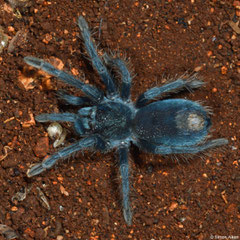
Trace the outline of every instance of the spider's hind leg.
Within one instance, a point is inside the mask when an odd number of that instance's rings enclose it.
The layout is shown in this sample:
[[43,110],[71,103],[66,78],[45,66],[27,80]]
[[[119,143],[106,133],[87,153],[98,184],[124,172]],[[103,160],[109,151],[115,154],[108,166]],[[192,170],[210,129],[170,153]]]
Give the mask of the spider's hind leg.
[[122,198],[123,204],[123,212],[124,218],[127,224],[130,225],[131,225],[132,221],[132,215],[130,203],[129,194],[130,190],[129,183],[129,171],[128,152],[128,148],[126,147],[121,147],[118,149],[119,159],[119,165],[120,173],[122,181],[122,190],[123,200]]
[[157,145],[144,141],[140,141],[135,143],[139,148],[151,153],[158,154],[166,155],[169,154],[178,154],[185,153],[194,154],[205,151],[206,150],[222,146],[227,144],[228,142],[228,140],[224,138],[218,138],[220,139],[216,139],[208,141],[200,145],[186,146],[180,146],[182,145],[177,146],[161,145]]
[[139,97],[136,103],[136,107],[140,108],[141,107],[145,106],[149,100],[154,100],[157,98],[163,97],[165,95],[163,94],[168,94],[172,93],[177,92],[185,88],[189,90],[190,90],[201,87],[203,84],[204,86],[204,82],[199,79],[198,80],[197,74],[195,74],[193,75],[187,79],[184,79],[180,78],[175,81],[171,82],[160,87],[155,87],[148,90],[139,96]]

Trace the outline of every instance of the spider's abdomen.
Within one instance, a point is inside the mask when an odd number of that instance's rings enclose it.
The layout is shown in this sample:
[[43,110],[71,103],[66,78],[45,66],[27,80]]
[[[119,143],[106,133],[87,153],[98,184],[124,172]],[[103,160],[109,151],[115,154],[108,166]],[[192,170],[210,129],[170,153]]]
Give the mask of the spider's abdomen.
[[149,142],[157,144],[157,145],[162,144],[170,146],[179,146],[194,145],[202,141],[207,136],[209,128],[211,124],[210,118],[204,108],[199,104],[195,102],[189,100],[179,99],[171,99],[169,100],[164,100],[152,103],[140,109],[137,113],[133,122],[133,127],[134,135],[139,139],[145,140]]

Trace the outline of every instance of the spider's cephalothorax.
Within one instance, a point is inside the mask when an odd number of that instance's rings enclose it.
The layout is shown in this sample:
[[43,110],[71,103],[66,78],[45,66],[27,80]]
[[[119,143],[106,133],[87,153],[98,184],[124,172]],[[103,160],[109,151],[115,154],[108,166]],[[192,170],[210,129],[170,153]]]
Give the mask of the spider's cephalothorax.
[[[119,169],[122,182],[123,210],[124,218],[127,224],[131,226],[132,218],[129,196],[130,187],[129,182],[129,164],[128,157],[129,147],[131,142],[144,151],[157,154],[197,153],[207,149],[227,144],[227,140],[222,138],[213,140],[206,141],[211,122],[209,116],[208,110],[196,102],[182,99],[169,99],[148,103],[158,98],[164,98],[165,95],[179,91],[186,88],[193,89],[202,86],[203,82],[198,79],[196,75],[186,78],[180,78],[163,86],[150,89],[139,96],[138,100],[134,104],[130,99],[130,93],[132,77],[124,61],[117,57],[113,57],[106,54],[101,58],[98,56],[95,44],[91,40],[90,32],[87,23],[81,15],[78,19],[78,23],[86,50],[92,62],[93,67],[95,68],[106,87],[106,93],[96,87],[89,85],[67,73],[57,69],[50,64],[40,59],[33,57],[25,57],[24,59],[27,64],[42,70],[81,90],[87,97],[77,97],[61,92],[58,94],[66,103],[81,107],[77,113],[58,113],[42,114],[36,117],[37,121],[42,122],[57,121],[72,122],[76,131],[82,138],[75,143],[57,152],[40,163],[36,164],[28,170],[27,175],[31,177],[41,173],[47,169],[51,168],[59,159],[64,158],[78,151],[88,148],[105,152],[113,149],[117,150],[119,157]],[[111,71],[109,71],[113,68],[117,69],[121,77],[121,82],[120,87],[116,87],[116,80]]]

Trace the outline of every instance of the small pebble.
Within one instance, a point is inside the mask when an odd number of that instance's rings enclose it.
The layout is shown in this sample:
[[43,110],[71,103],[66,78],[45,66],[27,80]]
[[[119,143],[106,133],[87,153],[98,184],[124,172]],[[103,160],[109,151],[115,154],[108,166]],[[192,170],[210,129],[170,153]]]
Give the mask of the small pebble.
[[60,185],[60,189],[61,193],[65,195],[65,196],[69,196],[69,194],[62,185]]
[[42,137],[39,139],[38,140],[34,148],[33,147],[34,154],[38,157],[42,157],[46,156],[49,150],[49,141],[48,137]]
[[217,92],[217,88],[214,88],[213,87],[212,92],[216,93],[214,92]]
[[15,206],[13,206],[11,209],[11,211],[15,212],[19,209]]
[[172,202],[172,203],[169,208],[169,211],[173,211],[178,207],[178,203],[176,202]]
[[63,240],[63,236],[62,235],[58,235],[56,239],[59,240]]
[[227,72],[227,67],[226,66],[222,66],[221,68],[221,72],[224,76]]
[[12,168],[17,166],[18,164],[17,158],[16,160],[14,157],[9,158],[11,157],[6,157],[2,162],[1,164],[3,168]]

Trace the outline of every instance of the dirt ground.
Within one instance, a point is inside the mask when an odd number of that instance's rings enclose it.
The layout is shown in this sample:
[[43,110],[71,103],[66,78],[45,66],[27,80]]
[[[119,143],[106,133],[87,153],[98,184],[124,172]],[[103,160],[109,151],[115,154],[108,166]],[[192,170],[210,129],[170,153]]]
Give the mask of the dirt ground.
[[[0,37],[2,50],[0,54],[0,176],[0,230],[0,239],[13,239],[16,233],[19,239],[118,239],[167,240],[196,239],[200,240],[213,239],[240,239],[240,187],[239,158],[240,55],[239,26],[240,2],[228,0],[203,1],[199,0],[120,1],[56,0],[12,0],[6,1],[0,0]],[[182,93],[175,96],[200,101],[213,109],[213,127],[212,138],[224,137],[229,140],[228,146],[195,156],[186,163],[181,159],[180,163],[164,156],[144,153],[135,147],[131,146],[131,171],[133,224],[129,227],[125,224],[121,208],[120,181],[118,173],[116,153],[112,152],[107,154],[84,152],[67,161],[60,162],[57,167],[38,176],[28,179],[25,175],[31,164],[39,162],[46,156],[56,151],[52,145],[54,141],[49,138],[46,131],[48,124],[34,123],[34,116],[44,112],[60,112],[69,108],[59,103],[54,90],[64,88],[75,94],[81,94],[77,90],[58,81],[28,69],[22,58],[29,55],[49,60],[57,58],[63,62],[64,69],[80,76],[84,73],[86,82],[101,87],[99,77],[88,62],[85,56],[76,21],[79,15],[85,16],[102,51],[118,51],[130,58],[134,75],[132,93],[133,100],[148,88],[164,83],[167,78],[174,78],[183,74],[198,72],[207,85],[193,93]],[[64,144],[68,145],[78,138],[73,132],[70,125],[63,124],[68,133]],[[4,225],[11,228],[7,231],[2,229]]]

